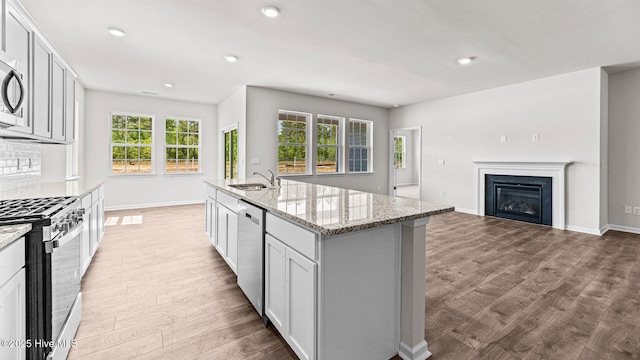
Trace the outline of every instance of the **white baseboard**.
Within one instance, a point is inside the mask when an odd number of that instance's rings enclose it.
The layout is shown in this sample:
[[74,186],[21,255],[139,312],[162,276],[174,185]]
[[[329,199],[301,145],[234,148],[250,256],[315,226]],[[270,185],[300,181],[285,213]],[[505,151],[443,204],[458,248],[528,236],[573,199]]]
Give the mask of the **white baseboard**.
[[602,230],[589,228],[569,225],[565,225],[566,230],[571,231],[589,234],[596,235],[600,236],[602,234],[601,231]]
[[400,342],[399,351],[398,355],[404,360],[425,360],[433,354],[428,350],[428,344],[424,340],[412,348],[408,346],[403,342]]
[[456,207],[455,206],[455,211],[458,212],[474,215],[478,215],[477,211],[475,210],[467,209]]
[[110,211],[127,210],[147,208],[173,206],[186,205],[201,204],[205,202],[204,198],[203,200],[195,200],[172,202],[153,203],[145,204],[137,204],[131,205],[115,206],[105,207],[105,211]]
[[606,230],[611,230],[625,232],[629,233],[640,234],[640,228],[630,227],[610,224],[606,226]]

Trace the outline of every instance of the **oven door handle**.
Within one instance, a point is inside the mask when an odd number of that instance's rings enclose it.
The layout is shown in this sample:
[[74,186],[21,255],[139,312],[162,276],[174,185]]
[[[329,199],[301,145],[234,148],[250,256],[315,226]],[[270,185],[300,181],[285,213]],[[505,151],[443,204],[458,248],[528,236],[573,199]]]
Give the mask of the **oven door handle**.
[[70,241],[81,234],[83,227],[83,222],[81,221],[71,230],[63,234],[58,236],[50,241],[45,241],[45,253],[54,253],[55,249],[63,246]]

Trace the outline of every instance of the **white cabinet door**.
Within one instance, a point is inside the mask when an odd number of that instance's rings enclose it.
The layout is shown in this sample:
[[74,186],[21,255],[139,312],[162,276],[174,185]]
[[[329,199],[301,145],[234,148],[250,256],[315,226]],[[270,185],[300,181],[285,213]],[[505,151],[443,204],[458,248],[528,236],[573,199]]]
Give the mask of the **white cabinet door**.
[[32,78],[32,96],[33,110],[32,114],[33,128],[33,134],[40,136],[50,138],[51,134],[50,109],[50,85],[51,73],[52,55],[48,47],[41,41],[37,35],[34,35]]
[[285,293],[286,299],[286,324],[285,337],[292,348],[301,359],[315,359],[316,349],[316,268],[316,264],[292,249],[286,248],[285,256],[286,260],[286,289]]
[[75,82],[76,82],[75,78],[69,69],[67,69],[66,72],[64,102],[65,133],[66,137],[66,142],[71,143],[75,142]]
[[227,223],[227,261],[233,271],[237,274],[237,253],[238,249],[237,234],[237,213],[230,210],[228,210]]
[[103,192],[101,187],[100,192],[100,196],[98,200],[97,209],[98,210],[97,219],[98,237],[97,241],[100,242],[104,236],[105,228],[104,223],[105,225],[104,197]]
[[210,197],[206,197],[206,220],[205,229],[208,239],[210,240],[214,247],[217,247],[216,238],[217,240],[216,223],[216,201]]
[[[5,40],[6,48],[6,52],[9,56],[18,61],[21,66],[20,71],[23,76],[23,84],[30,84],[31,74],[30,70],[31,36],[31,29],[24,20],[13,7],[11,4],[7,3],[6,24],[6,36]],[[22,106],[23,112],[24,126],[13,126],[11,130],[32,134],[32,126],[29,89]]]
[[98,248],[99,236],[99,229],[98,225],[99,211],[98,200],[92,204],[91,208],[90,223],[90,228],[91,250],[91,255],[93,256]]
[[52,105],[51,110],[52,138],[56,140],[66,141],[65,116],[64,112],[65,108],[64,96],[65,94],[65,85],[66,69],[63,63],[58,59],[54,57],[52,66],[51,89],[51,97]]
[[26,357],[26,347],[24,343],[26,336],[26,290],[25,271],[23,267],[12,277],[7,282],[0,286],[0,320],[0,339],[6,339],[15,340],[18,342],[15,347],[7,346],[0,346],[0,359],[9,359],[24,360]]
[[217,250],[222,257],[225,258],[227,257],[227,247],[228,225],[228,216],[229,210],[221,204],[216,204],[217,210],[217,246]]
[[285,290],[286,286],[285,267],[285,245],[270,235],[266,233],[265,238],[265,311],[267,316],[279,332],[283,335],[285,334]]
[[81,236],[81,252],[82,272],[83,277],[91,261],[93,252],[91,246],[92,243],[91,238],[91,223],[90,219],[92,215],[91,206],[85,209],[82,233]]

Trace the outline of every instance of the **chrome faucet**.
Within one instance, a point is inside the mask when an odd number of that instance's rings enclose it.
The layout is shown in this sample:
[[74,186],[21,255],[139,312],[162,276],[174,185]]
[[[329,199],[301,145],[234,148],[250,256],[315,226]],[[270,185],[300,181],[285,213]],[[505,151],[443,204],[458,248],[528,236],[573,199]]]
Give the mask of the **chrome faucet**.
[[[271,187],[275,187],[275,182],[276,178],[274,174],[271,170],[266,170],[270,173],[270,177],[268,178],[264,175],[258,172],[253,172],[253,175],[260,175],[270,183]],[[278,182],[278,188],[280,185],[280,179],[279,177],[277,178]]]

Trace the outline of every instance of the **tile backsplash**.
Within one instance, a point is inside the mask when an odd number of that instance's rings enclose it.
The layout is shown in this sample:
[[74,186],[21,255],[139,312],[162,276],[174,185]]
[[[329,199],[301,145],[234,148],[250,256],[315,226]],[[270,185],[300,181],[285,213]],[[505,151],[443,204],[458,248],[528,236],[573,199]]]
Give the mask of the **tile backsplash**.
[[42,148],[40,144],[0,141],[0,179],[28,178],[41,176]]

